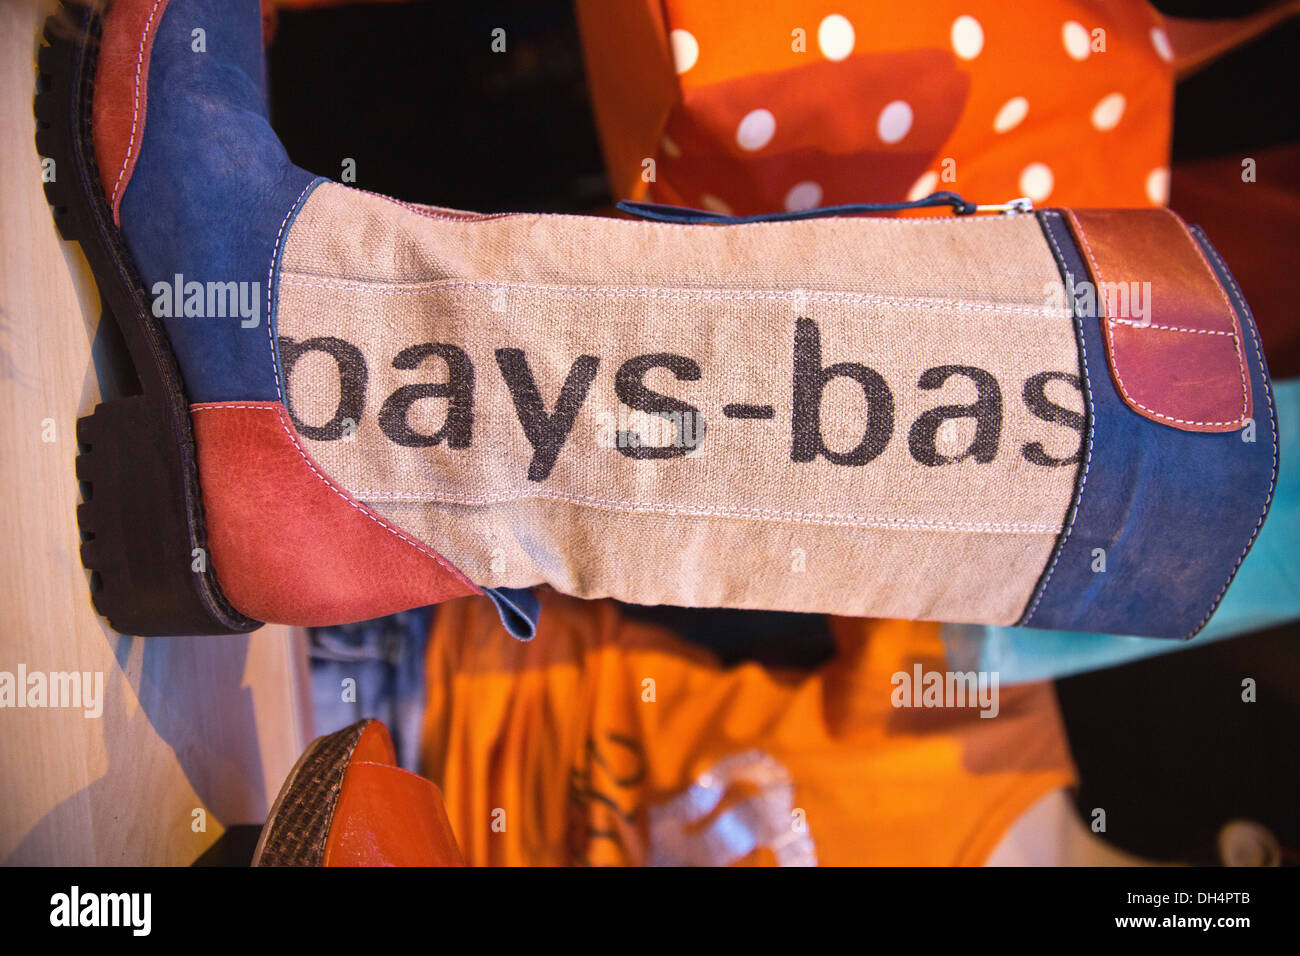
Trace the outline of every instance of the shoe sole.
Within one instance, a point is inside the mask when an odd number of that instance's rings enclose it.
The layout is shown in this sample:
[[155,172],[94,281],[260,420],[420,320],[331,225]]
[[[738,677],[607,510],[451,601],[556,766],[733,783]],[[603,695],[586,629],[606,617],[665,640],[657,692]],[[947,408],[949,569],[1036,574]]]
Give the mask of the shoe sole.
[[220,591],[208,556],[193,434],[179,368],[163,327],[151,313],[143,284],[114,223],[100,181],[90,134],[94,76],[102,22],[95,9],[64,0],[59,11],[46,20],[34,108],[37,124],[36,143],[39,155],[55,160],[55,181],[45,183],[46,197],[62,239],[79,243],[95,278],[103,308],[101,323],[112,323],[121,334],[140,386],[140,393],[101,403],[77,424],[76,474],[82,483],[82,503],[77,507],[82,563],[90,571],[93,606],[117,632],[145,636],[245,633],[262,625],[234,609]]
[[371,720],[363,720],[333,734],[317,738],[297,761],[271,809],[254,853],[252,866],[323,866],[327,842],[344,777],[362,733]]

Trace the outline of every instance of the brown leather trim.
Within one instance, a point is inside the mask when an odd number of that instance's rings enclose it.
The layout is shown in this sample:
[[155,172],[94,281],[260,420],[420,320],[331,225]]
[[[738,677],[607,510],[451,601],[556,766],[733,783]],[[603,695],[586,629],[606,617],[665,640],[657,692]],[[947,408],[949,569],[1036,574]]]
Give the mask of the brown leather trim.
[[[1097,310],[1105,329],[1108,363],[1115,386],[1128,407],[1151,420],[1190,432],[1227,432],[1241,429],[1253,413],[1239,321],[1226,293],[1195,239],[1178,216],[1168,209],[1063,210],[1092,274]],[[1129,311],[1123,314],[1124,294],[1128,294]]]

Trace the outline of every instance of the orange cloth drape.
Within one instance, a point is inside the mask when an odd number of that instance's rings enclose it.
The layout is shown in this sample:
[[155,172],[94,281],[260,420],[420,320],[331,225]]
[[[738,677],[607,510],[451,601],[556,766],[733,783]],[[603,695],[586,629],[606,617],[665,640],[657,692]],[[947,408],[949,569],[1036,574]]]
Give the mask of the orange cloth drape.
[[705,650],[685,644],[667,630],[626,617],[612,601],[581,602],[544,589],[538,637],[526,645],[506,637],[488,601],[470,597],[440,606],[428,650],[428,704],[423,741],[424,771],[441,787],[458,841],[470,864],[528,864],[676,862],[759,863],[812,857],[822,864],[981,864],[1014,819],[1047,791],[1074,784],[1075,777],[1051,684],[1000,689],[998,716],[989,719],[968,708],[895,708],[893,675],[920,663],[926,671],[946,669],[937,624],[831,619],[839,651],[833,662],[811,673],[775,672],[750,663],[725,669]]

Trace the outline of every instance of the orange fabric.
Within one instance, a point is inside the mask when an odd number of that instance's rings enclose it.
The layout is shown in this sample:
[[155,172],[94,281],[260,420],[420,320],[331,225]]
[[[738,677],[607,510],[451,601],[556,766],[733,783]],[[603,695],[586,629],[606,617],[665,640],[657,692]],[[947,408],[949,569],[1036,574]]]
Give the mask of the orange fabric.
[[1161,16],[1146,3],[1051,0],[1029,6],[988,0],[941,0],[903,5],[872,0],[846,0],[829,8],[792,0],[754,5],[743,0],[577,0],[588,78],[615,195],[746,214],[868,200],[896,200],[949,189],[977,202],[998,202],[1028,194],[1039,204],[1136,207],[1163,204],[1167,190],[1174,56]]
[[[919,663],[929,671],[946,668],[936,624],[832,619],[840,652],[832,663],[813,673],[781,673],[750,664],[728,668],[660,628],[626,618],[611,601],[581,602],[543,589],[539,636],[527,645],[505,638],[487,600],[474,598],[448,603],[438,609],[428,652],[428,704],[424,734],[424,772],[442,787],[453,829],[469,864],[611,864],[679,861],[765,863],[809,848],[821,864],[980,864],[1016,817],[1043,794],[1075,780],[1051,684],[1000,689],[1000,715],[989,720],[970,709],[898,709],[891,705],[892,676]],[[729,812],[742,824],[748,813],[778,824],[756,849],[733,861],[706,841],[720,815]],[[707,789],[710,777],[726,791],[721,803],[696,824],[682,824],[682,795],[693,782]]]
[[474,593],[479,590],[444,559],[396,529],[330,481],[302,447],[283,405],[277,402],[196,403],[191,409],[211,563],[224,593],[234,607],[257,620],[305,626],[329,625],[366,619]]

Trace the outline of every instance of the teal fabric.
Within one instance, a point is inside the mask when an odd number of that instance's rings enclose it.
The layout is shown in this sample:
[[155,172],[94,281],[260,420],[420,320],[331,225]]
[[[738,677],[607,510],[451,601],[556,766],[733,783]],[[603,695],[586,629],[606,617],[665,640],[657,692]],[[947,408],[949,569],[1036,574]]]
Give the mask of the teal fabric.
[[[954,670],[997,671],[1002,684],[1052,679],[1114,666],[1264,629],[1300,618],[1300,447],[1300,380],[1274,383],[1280,450],[1280,466],[1274,500],[1264,526],[1218,610],[1198,636],[1187,642],[1148,638],[972,625],[944,625],[943,634],[950,665]],[[1258,440],[1267,441],[1269,436],[1261,434]]]

